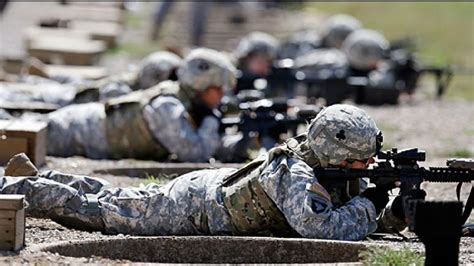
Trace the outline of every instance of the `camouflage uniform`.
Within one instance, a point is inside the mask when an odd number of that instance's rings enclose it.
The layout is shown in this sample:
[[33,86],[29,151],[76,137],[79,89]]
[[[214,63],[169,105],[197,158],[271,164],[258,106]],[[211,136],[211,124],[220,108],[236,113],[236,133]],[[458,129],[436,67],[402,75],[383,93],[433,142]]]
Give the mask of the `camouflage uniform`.
[[[319,182],[311,167],[319,165],[312,146],[304,136],[291,141],[285,146],[273,149],[238,171],[231,169],[199,170],[183,175],[162,186],[150,184],[143,188],[107,188],[106,182],[96,179],[84,177],[63,175],[56,172],[47,172],[41,177],[31,177],[16,179],[12,177],[4,177],[0,179],[0,193],[14,193],[25,194],[29,206],[26,211],[35,216],[47,216],[60,223],[80,229],[97,230],[112,234],[120,233],[138,235],[284,235],[318,238],[350,240],[360,240],[377,229],[377,220],[375,208],[372,202],[365,197],[355,196],[348,201],[339,203]],[[232,198],[239,193],[245,197]],[[240,220],[243,213],[245,221]]]
[[219,126],[219,120],[214,116],[206,113],[199,122],[193,119],[192,105],[199,99],[198,94],[211,86],[218,86],[228,89],[235,84],[235,70],[228,59],[219,52],[202,48],[195,50],[188,55],[186,62],[178,71],[179,82],[166,81],[146,90],[139,91],[110,100],[105,103],[92,103],[80,105],[72,105],[49,114],[48,119],[49,124],[48,135],[48,154],[60,156],[83,155],[93,158],[122,158],[126,157],[162,160],[173,154],[177,160],[190,162],[207,161],[214,153],[220,145]]
[[61,84],[57,82],[47,80],[43,82],[37,83],[25,83],[28,84],[42,84],[42,86],[35,87],[34,90],[28,89],[11,89],[15,84],[5,83],[0,83],[0,102],[11,103],[27,102],[32,103],[36,102],[45,103],[56,105],[59,107],[64,106],[72,102],[75,96],[76,92],[76,87],[66,84]]
[[176,69],[181,65],[181,58],[172,53],[164,51],[158,51],[147,56],[141,62],[138,70],[109,76],[96,81],[80,79],[76,77],[58,76],[54,76],[49,79],[37,76],[29,75],[22,75],[12,81],[29,84],[44,84],[44,87],[37,88],[33,91],[24,91],[12,90],[8,88],[8,84],[0,84],[0,101],[13,102],[38,102],[55,104],[60,107],[74,103],[80,103],[105,100],[127,94],[135,90],[140,90],[149,88],[163,81],[174,78]]

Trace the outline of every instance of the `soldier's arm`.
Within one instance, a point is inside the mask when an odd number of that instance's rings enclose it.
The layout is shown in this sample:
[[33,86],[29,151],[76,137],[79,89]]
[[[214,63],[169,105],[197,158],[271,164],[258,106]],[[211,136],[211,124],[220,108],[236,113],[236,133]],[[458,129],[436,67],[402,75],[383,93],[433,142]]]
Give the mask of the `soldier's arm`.
[[268,167],[265,171],[263,182],[266,191],[283,213],[288,222],[301,236],[311,238],[329,239],[350,240],[360,240],[369,234],[374,232],[376,228],[376,216],[375,207],[368,199],[360,197],[356,197],[339,208],[335,208],[332,203],[328,193],[317,181],[311,168],[300,160],[286,159],[284,157]]
[[145,106],[144,115],[154,135],[163,146],[171,153],[177,155],[179,161],[183,161],[192,162],[207,161],[220,145],[219,122],[216,118],[208,116],[203,121],[199,128],[195,129],[188,119],[189,115],[182,104],[175,97],[161,96],[152,101],[151,105]]
[[319,183],[313,183],[307,187],[305,200],[303,208],[303,212],[301,217],[295,217],[295,225],[300,233],[306,237],[346,240],[361,240],[371,233],[375,231],[377,227],[376,222],[376,215],[375,208],[371,202],[367,199],[362,197],[356,197],[351,200],[339,208],[334,208],[328,198],[324,198],[317,192]]

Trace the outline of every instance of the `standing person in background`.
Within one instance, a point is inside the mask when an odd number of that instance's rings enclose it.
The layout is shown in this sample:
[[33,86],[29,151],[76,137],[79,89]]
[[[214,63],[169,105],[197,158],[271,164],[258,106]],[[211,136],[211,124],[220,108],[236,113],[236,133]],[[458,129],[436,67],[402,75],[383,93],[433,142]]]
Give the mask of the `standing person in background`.
[[[192,47],[205,46],[204,34],[205,35],[208,27],[209,13],[213,5],[220,6],[224,5],[231,8],[233,13],[236,13],[229,19],[235,23],[240,23],[246,20],[245,19],[241,12],[243,5],[238,1],[191,1],[182,4],[188,4],[188,23],[184,25],[188,28],[189,35],[188,38],[188,45]],[[159,3],[153,15],[153,22],[151,34],[151,40],[158,40],[167,16],[176,6],[175,1],[167,0]]]
[[[203,45],[203,35],[205,35],[208,12],[209,7],[211,3],[206,1],[202,2],[194,1],[189,3],[191,6],[189,12],[189,30],[190,34],[189,37],[190,45],[194,47],[201,46]],[[161,31],[166,17],[170,12],[173,6],[174,2],[170,0],[165,0],[167,1],[160,2],[153,16],[153,23],[151,37],[152,40],[158,40],[160,32]]]

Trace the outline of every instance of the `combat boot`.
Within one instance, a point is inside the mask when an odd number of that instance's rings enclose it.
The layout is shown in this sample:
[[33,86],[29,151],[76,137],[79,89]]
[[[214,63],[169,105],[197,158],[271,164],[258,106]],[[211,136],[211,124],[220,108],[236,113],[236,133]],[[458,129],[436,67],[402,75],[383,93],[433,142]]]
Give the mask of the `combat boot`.
[[21,153],[12,157],[7,164],[4,175],[7,176],[36,176],[39,174],[38,170],[26,155],[25,153]]

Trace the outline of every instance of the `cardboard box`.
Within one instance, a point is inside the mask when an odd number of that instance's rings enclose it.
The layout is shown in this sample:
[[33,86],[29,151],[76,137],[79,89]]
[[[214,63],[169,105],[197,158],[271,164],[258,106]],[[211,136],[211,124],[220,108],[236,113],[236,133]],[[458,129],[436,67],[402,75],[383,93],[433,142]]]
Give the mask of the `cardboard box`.
[[3,194],[5,195],[0,195],[0,250],[11,250],[16,251],[20,249],[24,246],[25,236],[25,214],[23,206],[24,199],[24,195]]
[[42,166],[45,162],[47,138],[47,123],[43,122],[31,122],[11,120],[0,120],[0,164],[5,166],[11,157],[19,153],[24,152],[30,159],[35,166],[38,167]]

